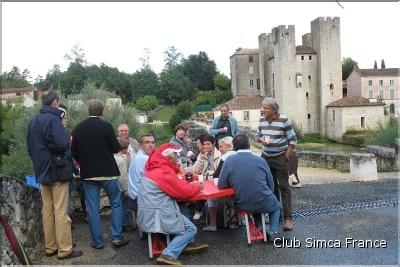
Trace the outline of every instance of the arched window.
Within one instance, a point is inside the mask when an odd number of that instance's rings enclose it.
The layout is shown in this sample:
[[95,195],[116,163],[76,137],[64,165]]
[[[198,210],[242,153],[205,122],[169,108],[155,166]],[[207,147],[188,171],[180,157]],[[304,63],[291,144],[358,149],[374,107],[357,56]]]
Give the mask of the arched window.
[[330,89],[333,90],[334,88],[334,86],[331,82],[330,87]]
[[390,113],[390,115],[394,115],[395,113],[395,105],[393,104],[391,104],[389,109]]

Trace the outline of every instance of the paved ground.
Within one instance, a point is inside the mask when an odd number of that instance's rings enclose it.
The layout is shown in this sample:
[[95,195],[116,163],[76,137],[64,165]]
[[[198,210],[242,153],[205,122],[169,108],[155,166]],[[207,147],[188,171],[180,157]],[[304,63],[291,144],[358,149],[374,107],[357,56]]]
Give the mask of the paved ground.
[[[375,182],[346,182],[344,174],[322,179],[313,179],[318,170],[307,168],[299,172],[302,176],[303,187],[292,191],[295,215],[295,230],[285,233],[286,240],[286,248],[278,248],[273,245],[259,242],[247,246],[244,226],[237,229],[223,229],[215,233],[204,232],[200,230],[205,221],[199,223],[198,242],[207,242],[210,246],[209,251],[203,254],[195,255],[183,255],[181,259],[184,264],[206,264],[210,265],[221,264],[229,265],[238,264],[282,264],[291,265],[314,264],[374,264],[379,265],[384,264],[397,265],[399,251],[398,242],[398,181],[397,174],[381,174],[381,178],[387,176],[392,179],[383,178]],[[64,261],[63,264],[137,264],[144,265],[155,264],[154,260],[148,258],[147,240],[140,240],[136,231],[124,234],[130,241],[129,245],[118,249],[112,248],[109,241],[103,250],[95,250],[89,247],[90,240],[88,226],[81,221],[76,221],[74,225],[73,235],[79,249],[83,250],[85,255],[79,258]],[[350,246],[346,247],[346,238],[361,240],[384,240],[388,243],[386,248],[362,248]],[[342,246],[338,248],[327,248],[307,247],[314,242],[318,243],[324,242],[315,240],[340,240],[335,242]],[[36,264],[61,264],[56,258],[47,258],[42,256],[36,259]],[[104,220],[106,240],[109,240],[108,216],[104,216]],[[301,246],[297,249],[292,246],[300,242]]]

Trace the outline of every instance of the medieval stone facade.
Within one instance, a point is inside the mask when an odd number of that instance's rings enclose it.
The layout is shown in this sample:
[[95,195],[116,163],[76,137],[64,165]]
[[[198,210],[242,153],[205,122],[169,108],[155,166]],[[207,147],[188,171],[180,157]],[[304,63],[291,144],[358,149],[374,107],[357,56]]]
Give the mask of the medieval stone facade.
[[276,98],[280,106],[280,112],[288,115],[304,133],[316,133],[327,137],[327,104],[342,98],[340,21],[338,17],[319,17],[311,22],[311,32],[303,35],[301,45],[296,46],[295,37],[295,25],[274,27],[269,34],[264,33],[259,35],[259,49],[238,49],[230,58],[232,85],[233,96],[272,96]]

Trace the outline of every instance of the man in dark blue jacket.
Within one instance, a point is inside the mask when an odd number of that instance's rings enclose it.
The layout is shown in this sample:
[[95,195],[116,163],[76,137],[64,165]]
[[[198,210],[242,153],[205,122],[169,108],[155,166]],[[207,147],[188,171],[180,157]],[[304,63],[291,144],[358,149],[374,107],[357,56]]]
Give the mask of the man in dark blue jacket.
[[227,158],[222,167],[219,178],[218,185],[219,188],[233,187],[235,190],[235,204],[239,209],[254,213],[269,213],[270,224],[268,233],[269,235],[269,241],[273,241],[277,238],[279,243],[283,238],[279,232],[279,221],[281,206],[273,192],[274,186],[274,182],[269,167],[263,159],[253,154],[250,149],[249,140],[247,136],[243,134],[238,134],[233,139],[233,145],[234,149],[237,153]]
[[68,258],[78,257],[82,255],[82,251],[73,250],[71,230],[71,220],[67,214],[69,185],[69,181],[60,181],[60,177],[56,177],[54,170],[55,166],[52,160],[52,156],[56,154],[63,154],[69,148],[69,138],[67,133],[61,122],[62,111],[58,109],[59,103],[59,97],[54,91],[50,91],[42,97],[42,107],[39,114],[34,117],[28,125],[27,140],[27,149],[32,161],[37,181],[41,184],[41,195],[43,204],[42,213],[45,244],[46,256],[52,256],[58,253],[58,259],[62,260]]

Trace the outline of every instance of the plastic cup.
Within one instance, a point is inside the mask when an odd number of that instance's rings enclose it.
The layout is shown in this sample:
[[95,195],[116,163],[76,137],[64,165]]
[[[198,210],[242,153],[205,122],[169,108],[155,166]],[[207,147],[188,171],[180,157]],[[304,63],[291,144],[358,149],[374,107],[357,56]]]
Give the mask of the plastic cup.
[[218,186],[218,182],[219,178],[214,178],[213,181],[215,186]]
[[204,178],[203,175],[198,175],[198,180],[201,184],[202,183],[204,182]]
[[266,135],[264,137],[263,136],[264,142],[269,143],[270,140],[270,136],[268,135]]

